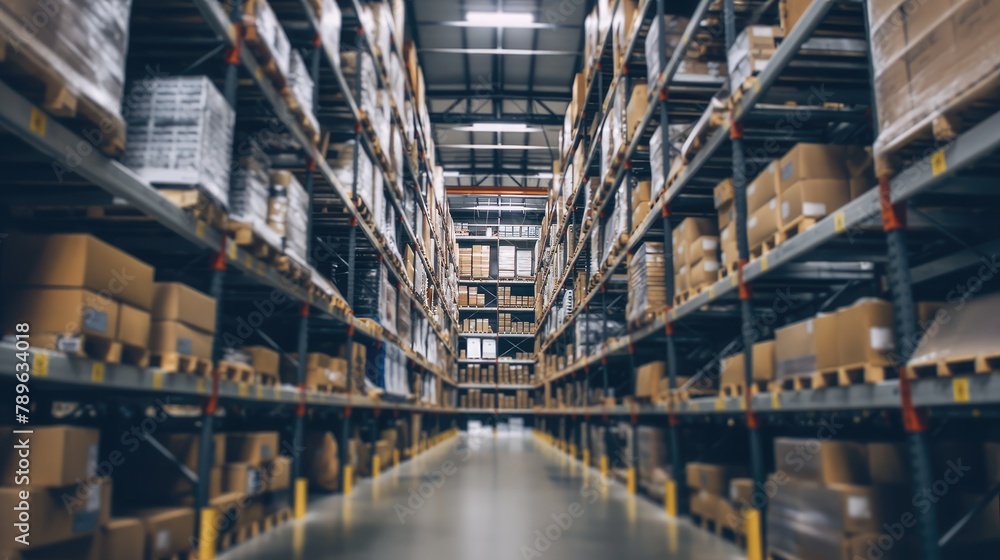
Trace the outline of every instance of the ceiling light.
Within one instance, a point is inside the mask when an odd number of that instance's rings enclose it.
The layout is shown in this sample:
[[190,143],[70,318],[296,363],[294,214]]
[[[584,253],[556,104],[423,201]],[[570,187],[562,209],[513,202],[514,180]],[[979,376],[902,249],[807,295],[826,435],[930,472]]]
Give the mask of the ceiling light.
[[488,12],[473,11],[467,13],[466,21],[475,24],[485,27],[516,27],[534,24],[534,14],[524,13]]
[[456,127],[454,130],[472,132],[494,132],[523,133],[536,132],[542,130],[539,128],[534,128],[522,123],[490,123],[478,122],[468,126]]

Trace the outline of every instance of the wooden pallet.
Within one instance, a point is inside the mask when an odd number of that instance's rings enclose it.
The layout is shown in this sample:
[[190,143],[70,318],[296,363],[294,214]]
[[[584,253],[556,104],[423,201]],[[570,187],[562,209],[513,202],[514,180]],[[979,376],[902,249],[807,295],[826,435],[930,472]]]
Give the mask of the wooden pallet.
[[273,263],[276,269],[287,279],[303,286],[309,287],[311,274],[310,270],[287,255],[277,255]]
[[769,391],[778,393],[785,392],[812,390],[835,386],[837,386],[837,379],[826,376],[819,372],[815,372],[810,374],[803,374],[774,381],[769,384]]
[[201,376],[211,376],[213,366],[211,360],[188,355],[172,352],[159,354],[151,354],[149,359],[150,367],[162,369],[169,372],[182,373]]
[[721,265],[719,271],[720,278],[725,278],[736,275],[740,266],[738,261],[728,263],[720,263]]
[[309,390],[319,393],[325,393],[329,394],[338,393],[343,393],[345,389],[335,386],[331,384],[318,384],[314,385],[308,385],[306,388]]
[[228,215],[223,208],[204,193],[197,189],[183,189],[161,188],[157,191],[173,204],[182,209],[192,217],[203,221],[221,231],[226,231],[228,227]]
[[783,243],[802,232],[814,226],[821,218],[800,216],[789,223],[782,225],[774,238],[774,245],[776,246]]
[[872,364],[864,363],[821,370],[814,375],[822,376],[827,386],[846,386],[870,383],[878,383],[888,380],[898,378],[897,370],[894,366],[881,364]]
[[646,311],[637,318],[631,321],[629,321],[628,326],[630,332],[642,329],[652,324],[659,317],[664,314],[651,311]]
[[142,346],[132,345],[119,341],[121,345],[121,363],[141,367],[148,367],[150,359],[150,352],[146,347]]
[[362,219],[374,230],[375,227],[373,214],[364,201],[359,195],[352,195],[352,201],[357,209]]
[[110,338],[89,334],[71,335],[43,333],[32,336],[32,345],[37,347],[60,351],[69,356],[77,358],[87,358],[106,363],[113,364],[122,363],[122,344]]
[[936,377],[948,377],[965,374],[984,374],[1000,372],[1000,352],[993,351],[971,356],[952,357],[932,362],[920,363],[913,365],[907,365],[906,369],[908,377],[912,379]]
[[996,112],[1000,107],[1000,68],[996,68],[976,83],[960,88],[955,88],[954,95],[936,105],[932,111],[906,129],[885,137],[892,138],[887,144],[875,143],[875,166],[877,176],[886,173],[891,175],[902,169],[909,161],[926,157],[940,149],[960,135]]
[[[84,123],[85,137],[95,137],[98,141],[94,144],[103,152],[112,156],[119,156],[124,152],[127,127],[117,108],[105,107],[85,92],[75,86],[80,77],[61,74],[52,62],[61,58],[52,49],[32,33],[28,33],[28,24],[17,21],[9,14],[0,11],[0,32],[11,39],[0,43],[0,77],[28,99],[39,104],[44,111],[55,117],[79,124]],[[41,112],[37,118],[33,115],[32,123],[42,129],[45,117]],[[14,48],[10,48],[16,38],[18,43]],[[67,150],[76,152],[67,145]]]
[[[741,384],[727,384],[721,386],[721,392],[722,396],[728,398],[743,397],[745,385]],[[767,392],[771,382],[767,381],[753,381],[750,386],[751,387],[750,394],[754,395]]]
[[690,517],[692,522],[703,530],[710,533],[717,534],[721,532],[717,520],[711,517],[697,515],[692,513]]
[[256,25],[253,2],[246,2],[244,17],[244,41],[254,55],[262,73],[268,77],[277,89],[282,90],[287,86],[287,78],[281,71],[269,46],[259,33]]
[[220,378],[236,382],[253,384],[256,380],[256,374],[254,369],[251,365],[243,364],[236,362],[220,361],[217,366]]
[[229,221],[227,227],[231,238],[236,245],[247,248],[250,253],[254,258],[267,262],[271,262],[281,251],[280,247],[275,247],[255,231],[252,224],[245,223],[241,222]]

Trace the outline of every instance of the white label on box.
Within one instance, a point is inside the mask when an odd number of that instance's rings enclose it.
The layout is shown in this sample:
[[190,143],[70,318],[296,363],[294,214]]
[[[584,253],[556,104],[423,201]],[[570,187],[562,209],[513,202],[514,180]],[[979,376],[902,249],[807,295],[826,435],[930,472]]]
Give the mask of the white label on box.
[[728,239],[730,234],[731,228],[727,226],[728,227],[724,228],[721,234],[721,239],[725,240]]
[[746,192],[747,196],[750,196],[754,194],[756,190],[757,185],[756,182],[750,184],[747,188]]
[[762,71],[766,68],[769,61],[769,58],[764,60],[758,59],[754,59],[753,67],[754,71]]
[[718,246],[718,240],[710,238],[702,239],[702,246],[703,250],[708,251],[715,250]]
[[756,36],[767,37],[774,37],[773,28],[770,26],[753,26],[749,28],[752,34]]
[[806,329],[807,333],[813,333],[813,320],[809,319],[806,324]]
[[867,519],[871,518],[871,510],[869,501],[866,497],[858,496],[849,496],[847,502],[847,510],[848,516],[852,518]]
[[748,219],[747,224],[747,228],[752,228],[756,227],[757,221],[757,216],[752,216]]
[[790,212],[790,206],[789,202],[785,201],[783,201],[781,207],[781,215],[782,219],[787,219],[788,216]]
[[[85,506],[85,511],[90,512],[94,512],[99,510],[101,505],[101,488],[99,484],[97,485],[90,485],[87,489],[88,492]],[[110,480],[103,480],[102,484],[111,484]]]
[[885,327],[871,327],[869,330],[870,345],[872,349],[880,351],[886,351],[894,349],[894,342],[891,328]]
[[162,529],[157,532],[155,539],[154,546],[157,551],[161,551],[165,550],[169,546],[170,540],[170,533],[168,529]]
[[87,458],[86,471],[88,477],[95,477],[97,473],[98,453],[99,453],[98,444],[96,443],[89,446],[87,452]]
[[719,262],[712,260],[703,260],[703,266],[704,270],[708,272],[712,272],[717,271],[720,267]]
[[769,202],[769,208],[773,210],[776,209],[777,205],[777,200],[776,198],[772,198]]
[[802,213],[804,216],[817,217],[825,216],[827,212],[825,203],[809,202],[803,202],[802,207]]

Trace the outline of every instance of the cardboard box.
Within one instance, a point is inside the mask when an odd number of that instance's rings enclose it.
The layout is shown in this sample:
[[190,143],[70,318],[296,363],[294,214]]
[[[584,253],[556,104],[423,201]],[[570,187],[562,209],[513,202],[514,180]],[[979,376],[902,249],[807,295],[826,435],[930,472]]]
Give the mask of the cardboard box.
[[827,216],[843,206],[850,201],[850,181],[837,179],[833,180],[817,179],[799,181],[781,194],[780,225],[785,227],[790,225],[800,218],[808,218],[817,219]]
[[16,480],[20,455],[24,449],[19,442],[28,441],[28,451],[31,466],[29,475],[31,487],[56,487],[76,484],[78,480],[86,480],[96,474],[98,460],[100,435],[99,430],[69,426],[33,427],[34,434],[13,434],[13,428],[0,428],[0,478],[4,485],[23,484]]
[[806,10],[811,4],[813,0],[781,0],[779,9],[779,13],[782,29],[786,35],[792,30],[795,24],[799,21]]
[[292,462],[291,458],[279,455],[265,466],[262,473],[264,487],[265,491],[273,492],[290,488],[291,486]]
[[895,349],[894,320],[892,307],[889,302],[875,299],[863,299],[850,306],[839,310],[837,320],[838,326],[837,341],[839,361],[839,366],[851,366],[861,364],[888,365],[892,363],[889,354]]
[[649,398],[656,400],[659,393],[659,385],[661,380],[667,377],[666,363],[662,361],[653,361],[638,367],[636,374],[636,397],[641,398]]
[[153,321],[177,321],[207,333],[215,333],[216,324],[216,301],[211,297],[184,284],[176,282],[157,282],[155,286],[155,294],[153,308]]
[[771,199],[768,203],[758,209],[750,215],[747,221],[747,229],[748,243],[751,250],[754,250],[760,247],[767,241],[771,241],[778,230],[778,224],[777,199]]
[[839,356],[837,314],[825,314],[817,317],[798,322],[775,330],[775,379],[781,379],[790,376],[815,373],[819,370],[838,366]]
[[700,288],[715,283],[719,278],[720,263],[716,260],[712,260],[705,258],[689,266],[688,275],[688,283],[690,289]]
[[212,359],[213,336],[192,328],[182,323],[174,321],[153,321],[151,329],[149,347],[150,352],[154,354],[161,354],[176,353],[187,356],[208,359]]
[[775,369],[775,352],[776,344],[774,340],[756,342],[753,346],[753,364],[753,370],[752,374],[755,381],[769,381],[774,379]]
[[[119,304],[90,290],[69,288],[25,288],[5,290],[3,308],[3,329],[5,334],[13,334],[17,323],[27,322],[31,325],[32,345],[56,349],[60,337],[77,337],[81,335],[93,335],[112,340],[118,333]],[[52,335],[43,340],[42,333]]]
[[144,348],[148,347],[151,329],[151,317],[150,313],[125,303],[119,304],[119,313],[117,323],[117,332],[116,339],[121,342],[128,345]]
[[746,468],[738,466],[726,465],[697,462],[689,462],[685,467],[685,476],[689,487],[705,491],[715,496],[725,497],[729,495],[729,484],[731,479],[735,477],[746,476]]
[[712,261],[718,261],[719,237],[715,235],[711,236],[704,236],[697,239],[691,243],[688,249],[687,257],[689,262],[694,263],[704,259]]
[[98,541],[100,550],[99,558],[111,560],[142,560],[145,548],[145,530],[141,521],[134,518],[113,518],[101,527]]
[[[30,518],[35,521],[30,526],[30,549],[44,546],[91,534],[110,519],[111,493],[112,482],[108,479],[90,479],[91,484],[80,486],[76,484],[57,488],[48,488],[32,486],[0,487],[0,522],[5,529],[5,535],[13,535],[19,512],[24,509],[23,501],[30,502]],[[25,550],[21,544],[10,545],[5,541],[4,547],[10,546],[11,550]],[[29,493],[26,500],[21,492]]]
[[223,488],[225,493],[236,492],[246,495],[253,495],[261,493],[264,489],[264,484],[261,467],[244,462],[228,463],[223,467],[224,473],[224,477]]
[[713,194],[714,207],[717,209],[721,209],[726,204],[733,201],[735,195],[733,182],[731,178],[728,178],[723,180],[714,187]]
[[181,554],[189,551],[194,536],[195,522],[195,513],[192,508],[182,507],[180,508],[154,508],[142,509],[134,511],[130,515],[139,519],[143,525],[146,538],[145,542],[146,558],[153,559],[168,558],[176,554]]
[[781,160],[778,187],[782,192],[801,180],[810,179],[825,179],[846,181],[848,177],[845,164],[846,156],[846,146],[805,143],[800,143],[791,149]]
[[83,288],[146,310],[152,309],[154,268],[92,236],[84,234],[38,235],[12,234],[3,243],[3,264],[0,268],[0,284],[7,286],[39,286],[73,288]]
[[753,507],[754,482],[752,478],[731,478],[729,485],[729,500],[738,507]]
[[850,198],[854,199],[877,185],[877,179],[875,174],[873,157],[871,147],[853,146],[846,146],[846,166],[848,171]]
[[250,355],[251,359],[251,364],[256,372],[270,375],[275,377],[279,376],[281,360],[279,353],[268,347],[260,346],[246,346],[240,349]]
[[[634,137],[641,123],[641,121],[648,107],[648,88],[645,83],[639,82],[633,85],[626,111],[626,120],[625,127],[626,133],[625,142],[630,143]],[[620,0],[625,4],[630,0]]]
[[709,218],[700,218],[690,217],[684,219],[680,224],[675,227],[673,234],[674,244],[677,246],[689,247],[693,241],[701,237],[718,235],[717,227],[715,222]]
[[870,484],[868,447],[862,442],[827,440],[775,437],[774,445],[776,470],[784,471],[790,479],[813,481],[822,484]]
[[748,215],[754,212],[765,205],[771,200],[775,198],[779,191],[776,165],[773,161],[763,169],[752,181],[747,184],[746,192]]
[[249,432],[247,433],[233,433],[227,434],[226,445],[226,458],[228,462],[243,462],[258,466],[278,456],[280,442],[278,432]]
[[705,490],[696,491],[691,493],[690,504],[690,513],[704,518],[713,519],[715,514],[719,497]]
[[745,377],[744,356],[743,352],[724,357],[720,361],[720,386],[727,386],[734,385],[742,387],[746,385]]

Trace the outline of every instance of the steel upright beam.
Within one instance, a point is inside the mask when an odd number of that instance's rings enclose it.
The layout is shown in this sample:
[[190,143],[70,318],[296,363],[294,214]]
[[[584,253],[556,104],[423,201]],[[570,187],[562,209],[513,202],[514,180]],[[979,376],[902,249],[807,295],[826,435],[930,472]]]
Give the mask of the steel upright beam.
[[[741,332],[742,337],[746,388],[744,394],[751,459],[751,468],[755,488],[764,488],[765,476],[762,442],[758,418],[752,408],[751,388],[753,376],[753,344],[756,338],[753,329],[747,327],[753,324],[750,286],[744,281],[743,270],[750,257],[749,245],[746,226],[748,213],[746,195],[747,178],[745,172],[746,157],[744,144],[743,123],[733,114],[730,137],[731,141],[733,179],[736,216],[736,236],[738,252],[738,284],[742,327]],[[767,505],[765,502],[759,509],[750,511],[747,521],[747,545],[748,559],[758,559],[763,558],[766,529],[764,522]],[[724,9],[725,33],[727,52],[735,42],[736,27],[734,0],[725,0]],[[741,84],[730,83],[730,91],[734,91]]]
[[[667,306],[665,324],[666,347],[665,355],[668,377],[668,385],[671,392],[677,389],[678,366],[676,356],[676,350],[670,314],[676,291],[673,258],[673,228],[669,204],[665,202],[662,207],[663,235],[663,250],[665,273],[665,286]],[[686,492],[685,471],[681,452],[680,435],[678,427],[679,421],[673,410],[675,400],[671,399],[668,429],[669,446],[672,476],[665,494],[667,514],[676,516],[686,511],[684,496]],[[659,125],[661,133],[662,147],[661,153],[649,157],[661,157],[664,174],[670,169],[669,117],[668,112],[669,80],[658,94],[659,114]],[[656,22],[661,28],[658,34],[658,49],[661,61],[666,61],[667,47],[663,25],[666,0],[657,0],[656,11]]]

